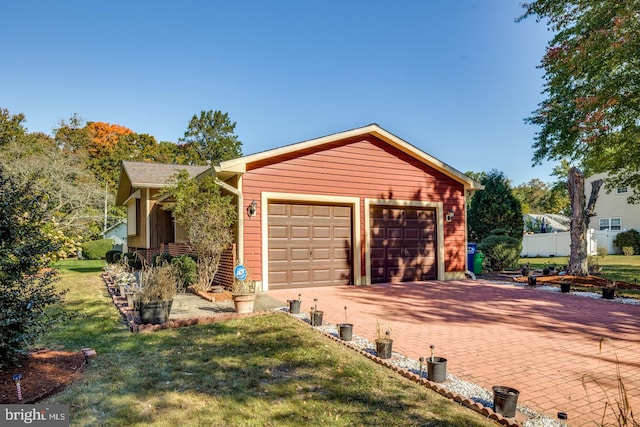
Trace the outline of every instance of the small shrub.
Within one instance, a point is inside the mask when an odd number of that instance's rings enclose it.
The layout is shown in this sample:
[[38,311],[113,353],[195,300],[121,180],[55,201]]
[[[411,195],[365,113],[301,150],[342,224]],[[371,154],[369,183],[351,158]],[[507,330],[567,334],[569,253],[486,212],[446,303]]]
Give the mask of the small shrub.
[[634,248],[631,246],[624,246],[622,249],[624,255],[629,256],[635,255],[634,254]]
[[617,234],[614,240],[613,244],[619,248],[629,247],[633,247],[634,253],[640,253],[640,232],[634,229],[633,229]]
[[171,261],[171,264],[174,268],[175,273],[177,279],[181,286],[185,288],[192,285],[197,282],[197,265],[195,261],[192,256],[187,255],[184,255],[173,258]]
[[136,253],[126,252],[128,253],[126,253],[122,255],[122,259],[126,259],[126,261],[130,268],[138,270],[141,270],[143,266],[142,261],[138,256]]
[[166,263],[169,264],[172,262],[173,256],[167,253],[160,253],[162,254],[157,254],[152,257],[152,266],[156,266],[161,265]]
[[608,253],[608,249],[605,247],[599,246],[597,249],[597,255],[602,258],[604,258]]
[[111,264],[116,263],[118,260],[115,259],[116,254],[120,254],[123,252],[116,250],[110,250],[112,251],[107,251],[105,255],[106,261]]
[[[491,271],[500,271],[508,268],[512,268],[516,266],[519,260],[522,247],[521,240],[502,234],[491,234],[480,243],[478,247],[485,255],[484,263]],[[504,230],[494,230],[494,233],[502,233]]]
[[111,239],[100,239],[102,240],[97,240],[86,242],[82,244],[82,251],[84,259],[94,260],[105,259],[106,253],[112,249],[113,243]]
[[120,251],[115,251],[117,252],[113,254],[113,262],[114,264],[119,262],[122,258],[122,252]]

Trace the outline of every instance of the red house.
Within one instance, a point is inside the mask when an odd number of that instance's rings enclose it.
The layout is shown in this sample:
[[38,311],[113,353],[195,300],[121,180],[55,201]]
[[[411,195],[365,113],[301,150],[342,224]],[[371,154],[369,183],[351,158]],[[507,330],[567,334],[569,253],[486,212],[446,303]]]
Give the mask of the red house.
[[[179,226],[174,224],[173,232],[161,232],[171,240],[155,248],[150,242],[159,242],[152,235],[160,233],[160,227],[153,223],[153,211],[163,204],[157,202],[157,186],[166,185],[166,171],[187,168],[192,174],[215,173],[224,190],[235,196],[239,215],[234,263],[244,263],[252,278],[262,283],[263,290],[288,287],[364,284],[404,281],[445,280],[464,278],[467,257],[465,192],[483,189],[479,183],[376,125],[372,125],[282,147],[224,162],[208,171],[173,165],[154,165],[163,170],[162,183],[137,182],[135,177],[129,176],[136,167],[153,168],[153,164],[124,163],[119,188],[118,203],[138,207],[138,227],[147,234],[143,243],[137,234],[129,236],[129,248],[160,253],[181,240]],[[145,200],[133,203],[132,194],[136,193]]]

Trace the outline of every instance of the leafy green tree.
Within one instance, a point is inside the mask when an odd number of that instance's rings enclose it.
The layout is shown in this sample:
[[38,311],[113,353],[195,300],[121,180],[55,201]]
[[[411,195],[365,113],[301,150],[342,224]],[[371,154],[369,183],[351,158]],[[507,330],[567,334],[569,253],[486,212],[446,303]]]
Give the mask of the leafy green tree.
[[56,244],[49,239],[45,230],[50,219],[44,203],[46,197],[34,187],[33,183],[16,181],[12,176],[5,173],[4,169],[0,164],[0,368],[15,363],[19,354],[26,352],[29,346],[54,323],[64,318],[64,312],[54,313],[50,310],[45,314],[47,307],[58,305],[62,302],[64,293],[55,289],[56,271],[49,268],[49,254],[57,249]]
[[490,235],[494,229],[504,229],[506,235],[522,241],[524,225],[520,203],[513,194],[508,181],[502,172],[492,170],[480,182],[485,186],[484,190],[475,192],[469,204],[468,217],[468,232],[470,241],[480,242]]
[[217,164],[223,161],[233,159],[242,155],[241,144],[234,132],[236,123],[231,121],[227,113],[223,113],[218,110],[214,111],[211,110],[207,111],[201,111],[199,116],[194,115],[190,121],[186,132],[180,141],[185,147],[187,155],[190,155],[189,163],[205,165],[209,160],[212,164]]
[[103,223],[104,189],[96,180],[93,173],[85,167],[86,156],[79,152],[66,152],[58,148],[55,141],[49,136],[39,133],[32,134],[28,133],[4,145],[0,152],[0,165],[4,166],[5,173],[12,175],[14,180],[28,184],[47,196],[43,200],[44,207],[48,212],[55,226],[52,230],[60,231],[65,237],[69,244],[65,251],[73,253],[76,240],[83,238],[91,238],[92,234],[100,232],[102,228],[99,224]]
[[639,78],[640,62],[640,0],[538,0],[524,5],[525,11],[520,20],[532,16],[545,21],[554,35],[541,62],[541,67],[545,73],[545,99],[526,121],[539,127],[534,144],[534,165],[546,160],[568,159],[591,173],[609,172],[608,184],[613,187],[627,186],[633,189],[631,201],[640,202],[640,82]]
[[13,115],[5,108],[0,108],[0,146],[15,140],[25,134],[26,130],[22,123],[25,121],[25,115],[21,113]]
[[234,239],[234,233],[233,226],[237,219],[237,213],[231,197],[222,194],[214,176],[208,175],[201,179],[191,178],[184,169],[174,179],[171,186],[164,190],[164,194],[168,194],[175,203],[173,212],[177,222],[185,227],[189,240],[189,244],[195,251],[197,255],[198,271],[198,282],[195,286],[200,290],[205,290],[212,286],[223,253],[230,247]]
[[548,213],[542,205],[542,201],[547,193],[548,193],[550,188],[549,184],[545,183],[538,179],[531,179],[529,182],[521,184],[513,188],[513,195],[520,201],[523,214],[532,213]]

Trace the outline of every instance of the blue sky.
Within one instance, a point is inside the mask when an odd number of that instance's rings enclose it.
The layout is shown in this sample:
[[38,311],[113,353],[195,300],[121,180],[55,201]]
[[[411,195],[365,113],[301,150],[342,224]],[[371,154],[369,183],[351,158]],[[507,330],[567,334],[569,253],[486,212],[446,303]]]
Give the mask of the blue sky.
[[542,99],[542,71],[537,68],[551,34],[544,24],[531,19],[520,23],[513,22],[521,13],[520,0],[449,0],[381,1],[377,0],[167,1],[0,1],[0,34],[3,63],[0,69],[0,107],[26,114],[28,130],[51,133],[58,123],[76,113],[86,120],[120,124],[165,141],[176,141],[182,136],[191,117],[203,110],[220,110],[230,114],[245,155],[374,123],[461,171],[501,170],[515,185],[537,178],[550,183],[551,163],[531,168],[532,144],[536,129],[522,122]]

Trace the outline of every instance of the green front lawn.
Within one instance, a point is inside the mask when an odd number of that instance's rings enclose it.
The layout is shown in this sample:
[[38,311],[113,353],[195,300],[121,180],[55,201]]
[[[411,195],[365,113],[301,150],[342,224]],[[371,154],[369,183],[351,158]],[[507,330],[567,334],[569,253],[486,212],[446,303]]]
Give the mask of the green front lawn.
[[148,334],[133,334],[128,331],[110,300],[99,274],[104,261],[66,261],[59,264],[62,274],[60,286],[70,289],[65,307],[79,312],[79,316],[62,325],[43,338],[39,346],[77,351],[84,346],[96,349],[99,357],[93,359],[82,377],[61,393],[50,398],[45,402],[71,404],[71,425],[130,426],[140,425],[169,426],[291,426],[310,425],[355,426],[364,425],[407,426],[491,426],[495,424],[480,415],[404,378],[333,341],[286,315],[270,314],[223,323],[160,331]]

